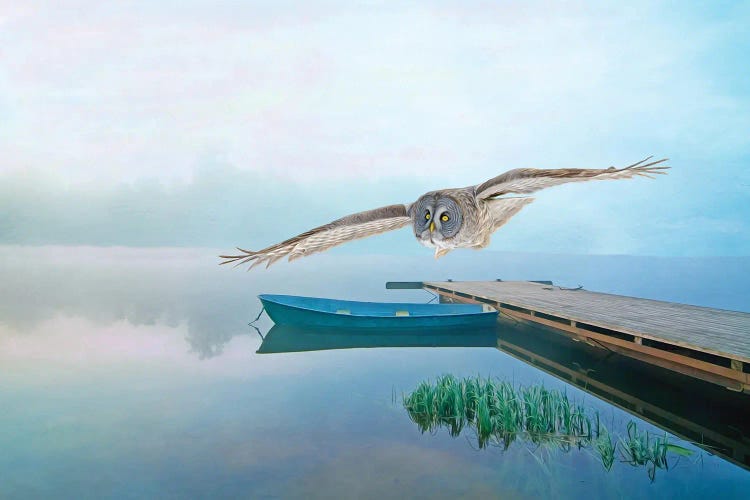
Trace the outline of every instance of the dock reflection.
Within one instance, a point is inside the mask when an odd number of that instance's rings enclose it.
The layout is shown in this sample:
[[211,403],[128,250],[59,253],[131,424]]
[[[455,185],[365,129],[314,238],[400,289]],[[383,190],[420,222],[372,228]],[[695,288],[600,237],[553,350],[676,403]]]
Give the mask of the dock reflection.
[[750,470],[750,396],[732,391],[682,375],[615,353],[604,348],[573,341],[549,328],[523,323],[513,323],[500,328],[497,339],[497,348],[506,353],[628,412],[737,465]]

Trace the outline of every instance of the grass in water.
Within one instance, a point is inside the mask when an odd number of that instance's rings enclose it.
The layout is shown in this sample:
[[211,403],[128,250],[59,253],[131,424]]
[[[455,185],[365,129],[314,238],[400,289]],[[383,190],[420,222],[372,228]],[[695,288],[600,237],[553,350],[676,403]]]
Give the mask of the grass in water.
[[669,469],[668,451],[683,456],[689,456],[692,451],[680,446],[668,443],[668,435],[660,436],[652,436],[647,432],[638,430],[635,421],[630,421],[627,426],[627,439],[621,437],[619,449],[624,462],[634,466],[645,466],[652,483],[655,479],[656,469]]
[[412,420],[422,432],[434,432],[440,428],[446,428],[452,437],[457,437],[466,427],[475,430],[479,449],[492,445],[506,449],[518,439],[540,446],[554,447],[567,451],[574,447],[581,449],[594,449],[606,471],[612,470],[618,448],[623,462],[636,466],[646,466],[650,480],[654,480],[657,469],[668,469],[667,452],[685,456],[693,453],[688,449],[668,443],[667,436],[655,437],[645,432],[639,432],[633,420],[628,425],[627,438],[614,439],[600,421],[598,413],[591,414],[582,406],[570,400],[566,393],[538,385],[515,387],[504,381],[474,377],[459,379],[451,375],[442,375],[434,384],[429,381],[422,382],[414,391],[403,397],[403,404]]

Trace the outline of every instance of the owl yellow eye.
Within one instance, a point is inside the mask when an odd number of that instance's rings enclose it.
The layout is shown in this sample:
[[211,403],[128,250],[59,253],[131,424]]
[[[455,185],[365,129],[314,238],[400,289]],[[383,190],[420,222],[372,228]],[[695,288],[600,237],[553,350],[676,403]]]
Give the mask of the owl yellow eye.
[[425,220],[430,220],[431,216],[429,212],[426,212],[425,215]]
[[441,217],[441,221],[446,222],[449,220],[449,216],[447,214],[443,214]]

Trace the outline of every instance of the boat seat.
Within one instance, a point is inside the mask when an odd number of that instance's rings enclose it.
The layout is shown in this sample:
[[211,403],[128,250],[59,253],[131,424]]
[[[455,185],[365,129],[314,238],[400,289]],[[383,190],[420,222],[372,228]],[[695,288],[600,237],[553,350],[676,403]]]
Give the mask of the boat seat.
[[337,314],[351,315],[351,311],[347,309],[339,309],[336,311],[336,315]]
[[403,310],[399,310],[395,312],[395,316],[410,316],[410,315],[409,311]]

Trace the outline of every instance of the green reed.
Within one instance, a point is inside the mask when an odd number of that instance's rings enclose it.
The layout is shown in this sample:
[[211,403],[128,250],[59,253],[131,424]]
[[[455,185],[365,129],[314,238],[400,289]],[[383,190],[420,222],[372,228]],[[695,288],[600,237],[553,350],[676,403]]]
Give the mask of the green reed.
[[645,466],[652,483],[655,479],[656,469],[669,469],[668,451],[683,456],[691,455],[692,451],[680,446],[669,443],[666,433],[662,436],[653,436],[645,431],[639,431],[635,422],[631,420],[627,426],[627,439],[621,437],[619,448],[623,462],[635,466]]
[[684,455],[691,454],[690,450],[668,443],[667,437],[654,437],[646,432],[639,432],[633,420],[628,425],[628,438],[614,439],[600,421],[598,412],[587,412],[585,407],[569,399],[565,392],[536,385],[515,387],[506,381],[477,377],[458,379],[451,375],[442,375],[433,383],[424,380],[410,394],[403,396],[403,404],[409,415],[422,432],[434,432],[445,427],[451,436],[456,437],[467,427],[476,433],[479,449],[496,445],[506,449],[518,439],[540,446],[552,447],[567,451],[573,447],[593,450],[607,471],[611,470],[618,448],[624,463],[646,467],[652,482],[657,468],[668,469],[668,452]]

